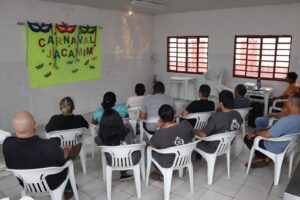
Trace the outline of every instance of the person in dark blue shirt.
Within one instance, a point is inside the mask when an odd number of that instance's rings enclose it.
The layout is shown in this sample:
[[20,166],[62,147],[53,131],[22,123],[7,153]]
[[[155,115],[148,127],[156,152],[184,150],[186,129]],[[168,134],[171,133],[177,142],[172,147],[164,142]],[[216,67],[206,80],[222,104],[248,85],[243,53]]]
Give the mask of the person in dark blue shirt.
[[251,101],[247,98],[245,96],[246,92],[247,94],[247,90],[246,87],[242,84],[238,84],[240,85],[237,85],[234,92],[235,96],[234,103],[234,107],[235,109],[246,108],[250,107]]

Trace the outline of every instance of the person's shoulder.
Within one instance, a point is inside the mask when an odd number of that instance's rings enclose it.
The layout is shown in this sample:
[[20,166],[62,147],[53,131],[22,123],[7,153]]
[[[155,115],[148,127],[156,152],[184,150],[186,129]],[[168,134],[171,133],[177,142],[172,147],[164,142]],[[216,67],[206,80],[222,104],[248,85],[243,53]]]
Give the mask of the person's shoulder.
[[177,125],[177,126],[181,126],[188,129],[193,129],[192,125],[191,124],[191,123],[186,120],[184,120],[180,121]]
[[3,147],[8,146],[13,143],[17,141],[17,138],[15,136],[12,136],[8,137],[4,140],[3,145]]

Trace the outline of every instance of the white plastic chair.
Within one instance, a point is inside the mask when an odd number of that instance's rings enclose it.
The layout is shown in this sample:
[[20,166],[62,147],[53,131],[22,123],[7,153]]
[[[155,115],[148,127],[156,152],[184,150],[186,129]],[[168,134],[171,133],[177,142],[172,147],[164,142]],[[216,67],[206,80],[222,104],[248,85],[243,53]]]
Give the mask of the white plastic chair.
[[234,110],[238,111],[241,116],[243,120],[242,127],[241,126],[242,130],[241,128],[243,138],[245,137],[246,133],[246,124],[247,122],[246,117],[249,113],[249,111],[253,108],[249,107],[248,108],[234,109]]
[[129,123],[133,129],[134,131],[135,136],[136,134],[136,129],[137,123],[139,119],[140,107],[138,106],[136,107],[132,107],[128,109],[129,117]]
[[139,121],[140,127],[140,143],[143,143],[144,133],[150,141],[151,138],[152,136],[152,134],[151,134],[144,129],[143,123],[145,123],[145,125],[150,124],[157,124],[159,119],[159,117],[151,117],[146,120],[141,120]]
[[96,145],[94,140],[97,135],[99,130],[99,126],[98,125],[90,124],[89,128],[90,126],[91,137],[92,153],[92,157],[94,160],[94,156],[96,149]]
[[3,143],[6,138],[11,136],[11,133],[1,130],[0,131],[0,145],[3,144]]
[[269,114],[273,113],[275,111],[281,111],[282,109],[282,107],[278,107],[277,104],[279,103],[283,103],[287,102],[287,99],[278,99],[274,101],[272,105],[273,106],[270,106],[269,110]]
[[227,168],[228,178],[230,178],[230,153],[232,140],[233,140],[238,131],[234,131],[232,132],[220,133],[218,134],[203,138],[199,137],[196,137],[202,141],[218,141],[220,142],[215,152],[213,153],[208,153],[198,148],[194,150],[201,155],[207,162],[208,181],[208,185],[211,185],[213,180],[214,169],[217,156],[222,156],[220,155],[226,154],[227,160]]
[[[34,169],[28,169],[24,170],[16,169],[8,169],[6,170],[10,171],[18,178],[23,182],[24,186],[22,190],[21,196],[23,197],[27,194],[39,195],[43,196],[51,194],[50,195],[52,200],[61,200],[62,198],[63,193],[68,180],[70,180],[75,199],[79,200],[74,173],[74,169],[73,162],[71,161],[67,161],[64,166],[60,167],[53,167]],[[66,178],[60,186],[54,190],[51,190],[45,178],[49,175],[56,174],[61,172],[68,167],[68,173]]]
[[21,200],[35,200],[33,198],[28,196],[25,196],[20,199]]
[[[165,200],[169,200],[170,196],[172,178],[174,169],[175,170],[179,170],[179,176],[182,177],[184,168],[187,167],[189,172],[190,184],[191,193],[193,194],[194,192],[194,180],[193,167],[191,159],[192,151],[196,148],[197,141],[194,142],[182,145],[171,147],[163,149],[157,149],[150,146],[147,149],[147,158],[146,181],[146,187],[148,186],[149,182],[150,171],[151,167],[151,165],[152,161],[159,170],[160,170],[163,175],[164,179],[164,198]],[[152,152],[156,152],[162,154],[175,154],[175,157],[172,166],[169,168],[165,168],[160,165],[152,156]]]
[[82,143],[82,145],[80,153],[80,158],[83,170],[83,173],[86,174],[86,162],[85,145],[83,135],[84,137],[84,129],[86,128],[77,128],[79,129],[74,129],[55,131],[47,133],[46,132],[46,136],[49,140],[49,138],[59,138],[61,141],[61,145],[62,147],[67,146],[74,146],[80,143]]
[[211,117],[212,113],[213,112],[201,112],[197,113],[192,113],[185,116],[180,116],[180,118],[187,119],[196,119],[196,122],[194,128],[196,130],[201,130],[207,123],[209,118]]
[[[141,190],[140,171],[141,169],[143,179],[144,181],[145,175],[144,150],[144,144],[131,144],[131,145],[109,146],[98,146],[101,150],[102,154],[102,161],[103,179],[106,180],[107,192],[107,198],[110,200],[111,198],[112,176],[112,171],[115,170],[120,171],[129,170],[133,170],[134,174],[135,184],[136,184],[137,198],[140,199],[141,197]],[[141,153],[141,158],[139,163],[135,165],[133,165],[132,157],[132,153],[136,151],[140,151]],[[110,166],[106,164],[106,160],[105,153],[107,153],[111,156],[112,160],[112,162],[111,166]]]
[[[255,154],[255,150],[261,152],[274,161],[274,185],[278,185],[279,182],[281,169],[283,161],[285,155],[289,155],[289,177],[291,176],[293,161],[294,156],[297,144],[297,141],[300,135],[300,133],[295,134],[287,135],[281,137],[275,138],[264,138],[260,136],[257,136],[254,141],[254,143],[251,149],[248,163],[247,172],[246,172],[248,176],[251,164],[248,164],[251,163]],[[262,140],[267,141],[278,142],[282,142],[286,141],[289,142],[285,149],[282,153],[278,154],[276,154],[266,150],[259,147],[259,142]]]
[[204,77],[204,82],[210,85],[216,85],[214,86],[221,85],[222,85],[224,70],[225,69],[217,68],[209,68],[207,72],[205,73],[204,74],[203,79]]

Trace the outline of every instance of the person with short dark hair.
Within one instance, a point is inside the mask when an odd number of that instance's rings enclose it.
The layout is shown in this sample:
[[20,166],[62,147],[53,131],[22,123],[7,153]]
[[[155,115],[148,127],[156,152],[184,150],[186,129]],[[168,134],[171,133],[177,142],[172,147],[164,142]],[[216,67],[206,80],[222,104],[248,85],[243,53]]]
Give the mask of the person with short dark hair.
[[[68,161],[69,157],[69,148],[62,149],[58,143],[53,139],[43,139],[36,135],[36,123],[34,117],[30,113],[26,112],[20,112],[14,117],[13,122],[13,127],[16,132],[16,137],[10,137],[6,138],[3,144],[3,153],[5,161],[7,168],[14,169],[19,169],[23,170],[51,167],[59,167],[64,165]],[[51,190],[54,190],[60,186],[65,180],[67,175],[68,169],[66,169],[59,173],[47,176],[46,180]],[[69,181],[68,182],[65,189],[64,194],[65,199],[70,199],[73,195],[72,187]],[[21,179],[18,179],[21,186],[24,187],[24,185]]]
[[[140,112],[140,119],[146,120],[147,118],[154,117],[158,117],[158,111],[161,106],[165,104],[172,106],[174,108],[175,108],[175,104],[173,99],[169,96],[164,94],[165,90],[164,84],[161,82],[159,81],[155,83],[153,87],[154,94],[146,98],[143,102]],[[145,126],[145,128],[149,133],[153,133],[157,126],[156,124],[147,124],[147,126]]]
[[[98,135],[95,139],[95,143],[98,145],[114,146],[123,145],[134,144],[135,135],[134,135],[133,131],[130,126],[124,125],[122,118],[118,113],[118,112],[113,109],[109,108],[106,108],[102,116],[101,120],[99,124],[99,130]],[[140,159],[141,155],[140,152],[134,152],[132,155],[132,161],[134,165],[138,163]],[[120,171],[121,176],[120,177],[121,180],[124,180],[132,178],[132,175],[128,175],[126,171]],[[105,154],[108,165],[112,165],[112,159],[110,155],[106,153],[107,154]]]
[[199,96],[200,100],[198,100],[191,102],[181,114],[184,116],[185,116],[191,113],[205,112],[214,111],[215,109],[215,105],[213,101],[208,100],[211,90],[209,85],[204,84],[199,87]]
[[109,91],[111,92],[106,92],[103,97],[102,106],[102,108],[98,108],[93,114],[92,123],[95,124],[99,124],[99,122],[100,122],[105,109],[107,109],[111,108],[118,112],[121,117],[124,118],[128,116],[128,108],[124,105],[120,104],[116,104],[116,96],[113,92]]
[[235,96],[234,103],[234,107],[235,109],[246,108],[250,107],[251,102],[247,97],[246,99],[245,95],[247,92],[247,91],[246,87],[242,84],[238,84],[236,87],[234,92]]
[[272,100],[279,99],[286,99],[290,96],[299,91],[299,86],[296,82],[296,81],[298,77],[297,73],[293,72],[289,72],[287,75],[287,76],[285,80],[289,85],[288,87],[280,96],[272,98]]
[[[174,146],[186,144],[192,141],[194,137],[194,129],[186,120],[182,121],[177,124],[174,119],[175,117],[175,112],[172,106],[164,104],[160,107],[158,111],[159,119],[158,123],[157,128],[153,136],[150,140],[150,145],[155,148],[162,149]],[[169,155],[164,154],[164,155],[154,152],[153,153],[153,158],[163,167],[167,168],[172,166],[175,156],[171,154]],[[151,176],[153,179],[161,181],[162,177],[161,174],[157,171],[151,174]]]
[[45,128],[46,132],[50,132],[54,131],[81,128],[89,128],[89,126],[88,122],[84,119],[82,115],[74,115],[73,112],[75,108],[75,107],[74,103],[71,97],[66,97],[62,99],[61,100],[59,106],[60,110],[62,113],[61,114],[52,116],[47,124]]
[[145,85],[141,83],[137,83],[139,84],[136,84],[135,88],[135,92],[136,96],[133,96],[129,97],[126,103],[126,106],[130,108],[131,107],[140,107],[142,105],[143,101],[147,96],[145,96]]
[[[244,137],[244,142],[250,150],[253,146],[255,137],[260,136],[266,138],[275,138],[290,134],[299,133],[300,131],[300,93],[295,93],[289,97],[286,106],[286,116],[281,117],[270,129],[261,130],[257,130],[249,134]],[[288,142],[277,142],[267,141],[261,140],[259,144],[261,148],[276,154],[282,153],[288,144]],[[264,167],[270,162],[270,158],[269,158],[260,152],[256,151],[255,156],[251,164],[251,168]],[[246,167],[248,164],[246,162]]]
[[[234,102],[234,98],[233,93],[227,90],[224,90],[219,93],[219,108],[220,112],[217,112],[212,115],[209,119],[207,125],[201,130],[196,133],[198,137],[207,137],[213,135],[227,132],[240,130],[241,126],[243,122],[242,118],[238,111],[233,110]],[[208,153],[213,153],[216,151],[219,144],[219,141],[202,141],[197,144],[197,147]]]

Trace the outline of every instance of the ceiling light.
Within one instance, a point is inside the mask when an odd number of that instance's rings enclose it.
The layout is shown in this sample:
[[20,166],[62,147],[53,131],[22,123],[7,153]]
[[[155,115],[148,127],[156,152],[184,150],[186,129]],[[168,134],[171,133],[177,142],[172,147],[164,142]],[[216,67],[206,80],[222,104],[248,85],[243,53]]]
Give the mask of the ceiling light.
[[131,5],[134,6],[144,8],[158,9],[161,10],[168,8],[166,7],[168,6],[154,2],[147,2],[139,0],[131,0]]

